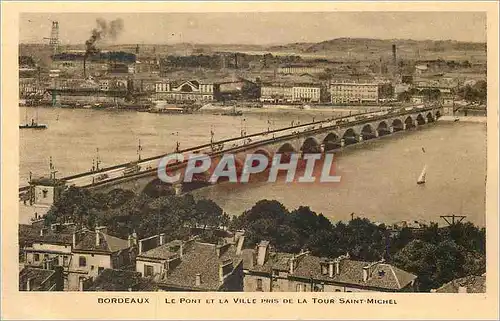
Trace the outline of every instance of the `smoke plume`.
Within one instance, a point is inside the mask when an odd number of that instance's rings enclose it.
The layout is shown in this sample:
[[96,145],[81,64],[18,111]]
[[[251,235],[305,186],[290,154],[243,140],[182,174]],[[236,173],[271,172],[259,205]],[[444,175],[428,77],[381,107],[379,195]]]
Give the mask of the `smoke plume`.
[[90,38],[85,42],[86,47],[86,51],[85,55],[87,56],[95,54],[99,52],[99,49],[95,46],[100,40],[108,38],[115,40],[124,28],[123,19],[116,19],[109,22],[100,18],[96,19],[96,20],[97,28],[92,29]]

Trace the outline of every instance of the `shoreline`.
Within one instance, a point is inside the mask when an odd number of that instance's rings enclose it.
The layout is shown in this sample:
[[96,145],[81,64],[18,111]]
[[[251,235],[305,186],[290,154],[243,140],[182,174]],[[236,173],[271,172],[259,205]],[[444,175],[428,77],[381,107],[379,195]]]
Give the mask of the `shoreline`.
[[438,121],[449,122],[457,122],[478,123],[487,123],[487,116],[452,116],[446,115],[439,118]]

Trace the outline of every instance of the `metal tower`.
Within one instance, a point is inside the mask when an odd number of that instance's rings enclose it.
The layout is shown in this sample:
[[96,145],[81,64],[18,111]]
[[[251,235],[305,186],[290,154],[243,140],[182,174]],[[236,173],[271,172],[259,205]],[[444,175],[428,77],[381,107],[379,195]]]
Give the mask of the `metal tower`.
[[52,21],[52,25],[50,38],[43,38],[49,40],[49,45],[52,46],[53,52],[55,54],[56,54],[58,50],[59,40],[59,28],[58,21]]

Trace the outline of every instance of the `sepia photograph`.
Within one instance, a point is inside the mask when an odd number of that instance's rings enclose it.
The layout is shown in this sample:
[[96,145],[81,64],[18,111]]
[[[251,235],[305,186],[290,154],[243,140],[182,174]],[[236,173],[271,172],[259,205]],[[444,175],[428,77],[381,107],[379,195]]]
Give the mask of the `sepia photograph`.
[[[487,198],[488,174],[489,113],[498,111],[488,107],[489,19],[487,11],[388,11],[240,11],[172,12],[47,10],[18,13],[17,72],[18,92],[11,92],[18,129],[18,165],[18,196],[14,203],[17,224],[15,252],[2,260],[18,261],[18,292],[102,292],[95,304],[150,303],[136,292],[241,292],[260,296],[224,298],[235,303],[292,303],[263,294],[317,292],[311,302],[326,308],[328,304],[398,304],[400,293],[417,293],[429,298],[443,294],[487,294]],[[183,296],[186,309],[202,299]],[[162,295],[158,304],[177,303]],[[393,293],[385,297],[370,296],[379,293]]]
[[[452,12],[448,13],[416,12],[352,13],[325,13],[87,14],[83,13],[27,14],[20,15],[19,72],[20,146],[19,289],[23,291],[318,291],[343,292],[362,291],[485,292],[485,231],[486,125],[486,15],[482,13]],[[335,173],[338,181],[321,182],[323,167],[329,175]],[[302,22],[295,29],[282,27],[298,19]],[[236,22],[244,19],[252,26],[239,28]],[[160,168],[173,180],[161,179]],[[404,28],[389,28],[404,21]],[[304,183],[299,177],[313,178]]]

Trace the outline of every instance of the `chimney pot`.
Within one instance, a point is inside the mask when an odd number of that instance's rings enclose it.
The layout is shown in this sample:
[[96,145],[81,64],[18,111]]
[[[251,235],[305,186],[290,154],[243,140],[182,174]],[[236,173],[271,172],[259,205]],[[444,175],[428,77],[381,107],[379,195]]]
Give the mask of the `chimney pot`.
[[363,282],[367,282],[368,278],[368,271],[369,267],[367,266],[365,267],[363,267]]
[[338,261],[332,262],[334,261],[330,261],[329,263],[328,261],[328,274],[330,278],[333,278],[334,274],[334,263],[336,266],[337,262]]
[[295,258],[294,255],[291,259],[290,257],[289,264],[289,273],[292,274],[294,273],[295,265]]
[[26,289],[27,291],[31,291],[32,290],[31,288],[31,284],[32,278],[27,278],[26,283]]

